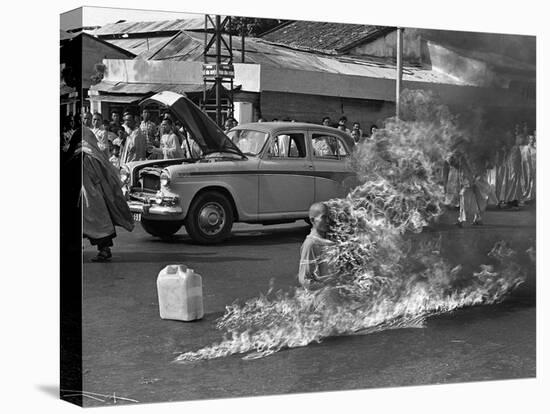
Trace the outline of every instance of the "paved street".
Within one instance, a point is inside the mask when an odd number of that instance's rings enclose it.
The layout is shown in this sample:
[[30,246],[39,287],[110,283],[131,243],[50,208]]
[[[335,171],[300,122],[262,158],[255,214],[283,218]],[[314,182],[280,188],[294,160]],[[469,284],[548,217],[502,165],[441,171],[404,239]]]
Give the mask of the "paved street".
[[[503,304],[465,309],[429,319],[426,328],[391,330],[363,336],[333,338],[301,348],[284,350],[266,358],[246,361],[238,355],[215,360],[182,365],[170,362],[181,352],[195,350],[221,340],[221,333],[215,329],[215,319],[223,314],[225,306],[238,299],[246,299],[266,291],[272,277],[276,288],[284,288],[295,283],[300,245],[309,230],[304,222],[278,226],[236,225],[233,238],[218,246],[194,246],[183,230],[170,242],[161,241],[146,234],[138,224],[132,233],[121,231],[115,242],[113,262],[105,264],[89,263],[95,251],[85,241],[83,307],[83,363],[85,391],[128,397],[143,402],[152,402],[307,392],[535,377],[535,270],[525,254],[522,263],[528,271],[528,280]],[[453,263],[463,263],[468,270],[477,267],[495,242],[502,239],[509,240],[519,252],[535,245],[535,207],[530,207],[519,212],[505,211],[488,211],[484,226],[459,229],[452,225],[456,212],[447,213],[434,230],[414,237],[436,237],[443,234],[443,254]],[[202,275],[205,311],[204,320],[189,323],[160,320],[156,287],[156,275],[165,265],[173,263],[184,263]],[[86,398],[84,404],[93,406],[103,404]]]

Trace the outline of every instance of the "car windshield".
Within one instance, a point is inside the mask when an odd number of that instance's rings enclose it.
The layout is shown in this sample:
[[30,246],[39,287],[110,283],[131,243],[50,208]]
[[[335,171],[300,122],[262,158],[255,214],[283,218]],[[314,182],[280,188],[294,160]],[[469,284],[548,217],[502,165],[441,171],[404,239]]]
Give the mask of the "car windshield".
[[257,156],[261,151],[268,137],[268,133],[253,130],[237,129],[237,130],[228,131],[227,135],[238,148],[246,155]]

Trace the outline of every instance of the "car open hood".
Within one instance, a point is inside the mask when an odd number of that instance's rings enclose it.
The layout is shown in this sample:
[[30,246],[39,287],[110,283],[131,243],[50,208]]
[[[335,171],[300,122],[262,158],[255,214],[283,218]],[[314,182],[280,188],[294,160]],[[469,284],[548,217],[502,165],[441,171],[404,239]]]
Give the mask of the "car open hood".
[[242,153],[238,148],[217,125],[217,124],[187,97],[170,91],[163,91],[143,100],[140,104],[141,105],[153,102],[167,107],[182,124],[191,134],[195,138],[203,153],[215,151],[220,151],[236,153],[244,157]]

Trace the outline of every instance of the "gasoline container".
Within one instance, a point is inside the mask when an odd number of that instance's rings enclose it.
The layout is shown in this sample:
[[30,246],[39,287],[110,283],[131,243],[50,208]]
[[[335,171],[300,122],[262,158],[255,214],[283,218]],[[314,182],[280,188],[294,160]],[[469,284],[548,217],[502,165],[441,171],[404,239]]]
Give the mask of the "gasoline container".
[[204,316],[202,293],[202,279],[200,275],[184,265],[170,265],[162,269],[157,278],[157,286],[159,302],[160,318],[165,319],[188,321],[200,319]]

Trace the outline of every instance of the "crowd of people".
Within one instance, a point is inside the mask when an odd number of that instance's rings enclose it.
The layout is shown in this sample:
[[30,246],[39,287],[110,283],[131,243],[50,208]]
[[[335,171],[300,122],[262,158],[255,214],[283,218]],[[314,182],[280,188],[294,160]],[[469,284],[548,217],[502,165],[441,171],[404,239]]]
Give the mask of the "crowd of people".
[[444,173],[445,197],[446,205],[459,208],[459,216],[456,224],[462,228],[467,221],[474,225],[483,225],[483,213],[489,204],[502,208],[517,210],[536,199],[536,131],[529,135],[525,126],[522,130],[516,125],[513,145],[503,144],[481,167],[475,163],[459,143],[454,150],[445,161]]
[[325,126],[333,127],[338,129],[349,134],[353,139],[355,143],[359,143],[366,139],[370,139],[378,127],[373,123],[366,134],[361,127],[361,124],[357,121],[353,122],[351,130],[347,125],[348,121],[346,116],[341,116],[337,123],[332,123],[331,118],[325,115],[322,120],[321,124]]
[[[84,112],[78,121],[76,117],[69,116],[64,119],[62,124],[61,148],[66,152],[75,129],[82,125],[90,129],[97,138],[98,146],[115,166],[119,167],[131,161],[151,159],[196,158],[202,153],[199,145],[195,142],[178,120],[174,121],[168,112],[162,114],[158,123],[154,122],[148,109],[144,109],[140,116],[128,111],[123,111],[121,120],[119,111],[112,111],[109,119],[105,119],[101,113]],[[357,144],[370,137],[378,127],[373,124],[365,134],[359,122],[353,122],[351,129],[347,125],[347,117],[343,116],[334,124],[329,117],[325,116],[320,124],[342,130],[350,135]],[[223,129],[226,133],[239,124],[237,120],[231,116],[226,119]],[[295,122],[295,120],[274,118],[271,122]],[[265,118],[259,118],[257,122],[266,122]]]
[[[110,119],[104,119],[101,113],[84,112],[81,117],[81,126],[90,129],[96,138],[99,149],[104,153],[113,165],[117,168],[129,162],[151,159],[196,158],[200,155],[201,150],[199,146],[186,131],[179,121],[174,122],[169,112],[162,114],[160,123],[153,122],[149,109],[144,109],[139,117],[130,111],[124,111],[121,119],[118,111],[112,111]],[[70,140],[76,129],[76,123],[74,117],[70,116],[65,121],[62,130],[62,150],[66,152],[69,148]]]

